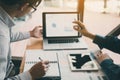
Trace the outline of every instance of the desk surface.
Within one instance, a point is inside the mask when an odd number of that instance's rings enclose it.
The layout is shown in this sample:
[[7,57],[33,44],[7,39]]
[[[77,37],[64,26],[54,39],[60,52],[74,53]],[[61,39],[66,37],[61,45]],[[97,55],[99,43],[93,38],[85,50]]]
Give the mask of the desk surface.
[[[88,51],[80,50],[75,50],[73,51],[62,51],[58,53],[59,61],[60,64],[60,68],[62,80],[69,80],[67,79],[72,80],[81,80],[79,79],[83,80],[99,80],[98,77],[99,76],[103,76],[104,75],[101,71],[101,69],[100,69],[97,71],[86,71],[72,72],[70,69],[69,62],[68,61],[67,54],[72,52],[79,53],[79,52],[83,53]],[[91,79],[90,78],[91,76]]]
[[[102,72],[100,67],[98,65],[99,69],[98,71],[85,71],[73,72],[71,71],[68,59],[68,56],[67,55],[72,52],[75,53],[83,53],[84,54],[86,52],[90,52],[86,50],[68,50],[54,51],[50,51],[36,50],[27,50],[27,56],[28,54],[33,55],[32,53],[34,53],[34,55],[32,59],[34,59],[35,57],[35,60],[37,55],[38,56],[41,52],[42,56],[40,57],[45,58],[43,55],[45,53],[48,53],[52,55],[52,53],[57,53],[58,55],[58,59],[60,72],[61,76],[61,80],[69,80],[67,79],[72,80],[81,80],[79,79],[84,80],[99,80],[98,77],[102,78],[100,79],[103,80],[102,77],[103,76],[104,76],[103,72]],[[35,54],[36,53],[36,57]]]
[[[81,80],[79,79],[84,80],[100,80],[98,79],[99,75],[103,75],[103,73],[100,69],[98,72],[71,72],[70,67],[68,61],[66,57],[67,54],[66,51],[59,51],[59,55],[58,53],[59,57],[59,61],[60,65],[61,75],[62,79],[60,80],[68,80],[68,78],[72,80]],[[31,38],[29,44],[28,42],[27,50],[33,50],[40,49],[38,50],[42,49],[42,39],[37,39]],[[111,56],[115,63],[120,64],[119,59],[118,59],[120,56],[120,55],[114,53],[109,51],[103,50],[106,52],[108,52],[110,56]],[[21,72],[23,72],[25,60],[25,56],[24,56],[21,64],[20,71]],[[79,50],[79,52],[86,52],[86,50]],[[70,51],[71,52],[69,49],[68,53]],[[77,50],[76,51],[77,53]],[[93,79],[90,79],[91,78]]]
[[[94,79],[95,80],[99,80],[98,77],[99,75],[102,76],[104,75],[102,71],[101,70],[101,69],[97,71],[91,71],[87,72],[89,71],[86,71],[82,72],[84,71],[80,72],[72,72],[70,69],[69,63],[67,57],[67,53],[73,51],[73,50],[61,50],[61,52],[60,50],[58,54],[59,58],[60,67],[61,75],[62,79],[60,80],[68,80],[69,77],[69,80],[81,80],[79,79],[84,80],[89,80]],[[30,43],[28,43],[27,50],[34,50],[38,49],[38,50],[42,49],[42,39],[33,39],[33,37],[30,41]],[[25,56],[24,55],[20,69],[20,72],[23,72],[25,60]],[[90,50],[74,50],[75,53],[76,52],[87,52]],[[56,52],[58,52],[57,50]]]

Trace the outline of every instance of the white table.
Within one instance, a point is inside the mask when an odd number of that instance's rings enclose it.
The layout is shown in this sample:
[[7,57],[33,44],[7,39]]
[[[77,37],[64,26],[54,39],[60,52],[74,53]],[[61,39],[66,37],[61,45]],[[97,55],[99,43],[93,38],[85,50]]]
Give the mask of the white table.
[[[72,72],[69,65],[67,54],[72,53],[70,52],[79,53],[90,52],[87,50],[60,50],[58,51],[51,51],[50,53],[52,56],[52,53],[57,53],[58,55],[59,64],[61,77],[61,80],[104,80],[101,78],[102,79],[98,79],[98,76],[102,77],[103,75],[104,77],[104,73],[102,72],[100,67],[98,65],[99,69],[98,71],[86,71]],[[40,53],[44,54],[42,50],[41,52],[40,48],[39,50],[27,50],[27,53],[30,53],[28,54],[33,53],[35,56],[35,53]]]

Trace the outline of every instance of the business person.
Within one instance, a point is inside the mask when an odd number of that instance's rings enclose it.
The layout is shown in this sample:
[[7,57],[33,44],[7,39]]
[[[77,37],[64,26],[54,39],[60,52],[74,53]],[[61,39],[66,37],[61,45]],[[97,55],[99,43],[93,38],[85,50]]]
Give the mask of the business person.
[[[105,48],[117,53],[120,54],[120,39],[116,38],[118,37],[110,36],[104,37],[97,35],[95,35],[91,33],[88,31],[83,23],[79,21],[75,21],[72,23],[78,24],[73,27],[73,28],[77,31],[81,33],[82,33],[82,35],[89,38],[93,40],[93,43],[97,44],[100,48]],[[97,52],[99,53],[96,55],[97,62],[98,61],[101,66],[103,70],[106,74],[108,76],[109,80],[119,80],[120,78],[120,66],[115,64],[114,63],[112,59],[106,54],[101,52]]]
[[[25,15],[26,14],[31,13],[29,12],[33,13],[36,10],[37,6],[41,3],[41,0],[0,0],[0,80],[33,80],[37,78],[39,78],[45,75],[48,65],[48,61],[43,61],[39,62],[36,64],[29,70],[20,74],[13,76],[9,76],[12,74],[10,74],[13,68],[13,64],[11,60],[11,56],[10,43],[13,42],[29,38],[29,37],[33,37],[38,38],[42,36],[41,32],[41,28],[39,26],[34,28],[32,31],[28,32],[20,32],[14,33],[12,29],[12,28],[14,25],[14,23],[13,18],[16,17],[17,17],[17,18]],[[34,11],[32,12],[31,12],[33,8]]]

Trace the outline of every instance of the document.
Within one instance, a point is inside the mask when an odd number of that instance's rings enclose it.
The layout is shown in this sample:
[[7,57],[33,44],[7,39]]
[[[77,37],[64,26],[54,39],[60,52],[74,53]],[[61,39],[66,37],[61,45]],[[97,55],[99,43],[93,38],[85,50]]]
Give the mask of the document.
[[70,65],[71,71],[85,71],[98,70],[98,67],[94,61],[91,55],[89,54],[91,53],[72,53],[68,54],[68,60]]

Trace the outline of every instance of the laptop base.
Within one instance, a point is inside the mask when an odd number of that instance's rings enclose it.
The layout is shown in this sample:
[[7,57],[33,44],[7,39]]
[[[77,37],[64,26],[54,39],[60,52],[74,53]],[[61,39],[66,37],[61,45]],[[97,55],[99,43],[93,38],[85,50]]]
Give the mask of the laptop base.
[[79,42],[69,43],[56,43],[52,44],[48,43],[48,39],[44,39],[43,42],[43,49],[46,50],[76,50],[83,49],[81,50],[88,49],[88,47],[84,40],[82,38],[78,38]]

